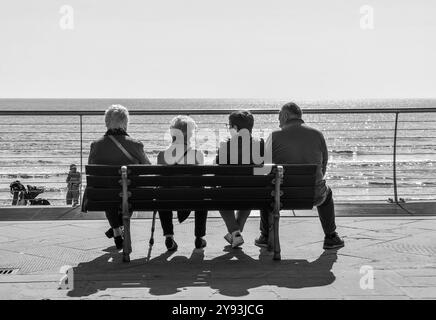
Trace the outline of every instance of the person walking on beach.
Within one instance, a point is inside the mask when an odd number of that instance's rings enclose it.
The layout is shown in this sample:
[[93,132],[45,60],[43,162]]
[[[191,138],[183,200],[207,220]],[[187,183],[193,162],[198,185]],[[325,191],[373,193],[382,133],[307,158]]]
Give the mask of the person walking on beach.
[[[157,159],[157,164],[168,165],[186,164],[199,165],[204,164],[204,157],[203,152],[192,148],[191,142],[196,126],[195,120],[188,116],[177,116],[171,121],[170,130],[172,141],[171,145],[164,151],[159,152]],[[173,251],[177,250],[178,246],[174,239],[173,218],[173,211],[162,210],[158,212],[165,239],[165,244],[168,251]],[[195,247],[198,249],[206,247],[206,240],[202,238],[206,235],[207,210],[195,210]],[[189,215],[191,211],[183,210],[177,211],[179,223],[183,222]]]
[[[233,164],[241,165],[248,164],[263,164],[261,163],[255,163],[253,153],[257,152],[260,158],[263,159],[264,149],[264,139],[259,140],[252,137],[252,131],[254,124],[254,118],[250,111],[244,110],[231,112],[228,119],[228,127],[231,137],[225,141],[220,143],[216,158],[215,163],[219,165]],[[244,242],[242,235],[243,228],[247,219],[250,214],[251,210],[221,210],[220,213],[226,225],[228,232],[223,238],[234,248],[241,246]]]
[[66,181],[67,185],[66,204],[75,207],[79,205],[80,186],[81,184],[81,176],[80,172],[77,171],[77,168],[75,164],[71,164],[70,166],[70,170],[67,177]]
[[[276,164],[317,164],[315,196],[314,197],[314,204],[317,208],[322,227],[325,235],[323,249],[332,249],[339,248],[344,246],[344,242],[338,235],[336,231],[334,203],[332,189],[326,184],[325,177],[328,160],[328,152],[324,136],[319,130],[309,127],[302,119],[302,111],[297,104],[291,102],[282,106],[279,115],[279,121],[281,130],[274,131],[268,138],[265,146],[266,152],[272,152],[272,162]],[[255,242],[256,246],[264,247],[268,247],[268,218],[269,212],[262,210],[260,227],[261,235]]]
[[[122,105],[113,105],[105,111],[105,120],[107,131],[104,136],[91,143],[88,164],[115,165],[144,164],[151,164],[145,153],[143,143],[132,138],[127,134],[127,130],[129,118],[128,110]],[[105,233],[108,238],[114,237],[114,242],[118,250],[123,247],[122,229],[123,221],[122,214],[120,210],[115,209],[104,212],[111,228]],[[86,208],[82,208],[82,211],[86,211]]]

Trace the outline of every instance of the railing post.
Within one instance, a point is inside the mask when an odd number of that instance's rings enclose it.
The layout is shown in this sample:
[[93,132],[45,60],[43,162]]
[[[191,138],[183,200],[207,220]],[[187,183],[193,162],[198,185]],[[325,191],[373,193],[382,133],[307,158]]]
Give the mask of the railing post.
[[83,123],[82,119],[83,115],[81,115],[79,116],[80,120],[80,176],[81,182],[80,186],[79,193],[80,198],[79,199],[81,204],[83,199],[82,198],[82,194],[81,190],[84,188],[82,188],[83,176]]
[[395,128],[394,133],[393,152],[393,173],[394,193],[394,201],[397,205],[398,204],[398,200],[397,183],[396,164],[397,146],[397,138],[398,124],[398,120],[399,114],[397,111],[395,114]]

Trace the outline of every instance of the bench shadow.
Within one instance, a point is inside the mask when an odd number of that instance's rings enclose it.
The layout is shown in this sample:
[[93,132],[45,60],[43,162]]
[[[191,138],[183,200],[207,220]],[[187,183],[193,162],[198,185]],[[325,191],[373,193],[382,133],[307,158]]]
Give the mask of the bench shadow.
[[229,247],[224,248],[225,254],[209,260],[204,260],[204,250],[194,249],[189,258],[185,256],[176,256],[169,258],[177,253],[166,252],[150,260],[144,258],[133,260],[128,264],[122,263],[119,253],[108,248],[103,255],[91,261],[79,264],[74,270],[74,289],[68,292],[68,297],[83,297],[91,295],[101,290],[112,289],[136,288],[144,291],[144,295],[160,296],[180,293],[187,287],[208,287],[220,294],[231,297],[242,297],[248,295],[250,289],[268,285],[287,288],[299,288],[316,287],[328,285],[335,281],[335,276],[331,270],[333,265],[337,260],[337,250],[324,251],[316,260],[311,262],[301,259],[296,259],[273,261],[271,253],[261,248],[258,259],[254,259],[241,249],[233,249]]

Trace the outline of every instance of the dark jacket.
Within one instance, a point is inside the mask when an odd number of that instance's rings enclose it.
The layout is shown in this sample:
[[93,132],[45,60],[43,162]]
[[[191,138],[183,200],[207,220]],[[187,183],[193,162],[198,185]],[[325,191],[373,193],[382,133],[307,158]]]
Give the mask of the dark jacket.
[[[88,164],[115,165],[123,165],[134,164],[114,143],[108,136],[113,135],[130,154],[136,159],[138,164],[151,164],[145,153],[143,144],[139,141],[132,138],[123,130],[108,130],[104,136],[91,143]],[[82,204],[82,212],[87,212],[87,189],[85,189]]]
[[314,204],[316,205],[322,203],[326,196],[327,190],[324,178],[328,161],[328,153],[326,143],[323,134],[318,130],[310,127],[305,124],[303,120],[299,119],[294,119],[280,130],[272,132],[266,144],[266,149],[271,148],[272,154],[272,162],[276,164],[318,164],[316,175],[316,184]]
[[117,165],[124,165],[133,164],[107,135],[113,135],[130,154],[136,159],[138,164],[151,164],[148,158],[145,154],[143,144],[139,141],[130,137],[127,133],[122,130],[108,130],[104,136],[91,143],[88,164]]

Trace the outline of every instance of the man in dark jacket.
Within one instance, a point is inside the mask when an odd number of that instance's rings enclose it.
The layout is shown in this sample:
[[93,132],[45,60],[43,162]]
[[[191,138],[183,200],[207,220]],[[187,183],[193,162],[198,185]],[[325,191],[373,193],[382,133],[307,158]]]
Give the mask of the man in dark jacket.
[[[127,109],[120,105],[113,105],[105,111],[105,119],[107,130],[104,136],[91,143],[88,164],[115,165],[142,164],[151,164],[145,153],[143,144],[139,141],[132,138],[127,134],[127,129],[129,114]],[[122,248],[122,232],[120,227],[123,225],[122,214],[116,209],[110,211],[106,211],[106,216],[111,227],[106,233],[109,238],[113,237],[118,250]]]
[[[267,140],[265,148],[268,152],[272,152],[272,162],[276,164],[317,164],[316,181],[314,204],[317,208],[322,227],[325,234],[324,245],[324,249],[330,249],[339,248],[344,246],[344,241],[340,238],[336,232],[334,204],[333,200],[332,191],[324,179],[328,161],[328,153],[326,143],[323,134],[318,130],[307,126],[302,119],[302,112],[298,105],[292,102],[284,105],[279,114],[280,130],[273,132]],[[267,246],[268,238],[268,212],[262,210],[261,215],[261,235],[254,243],[259,246]]]

